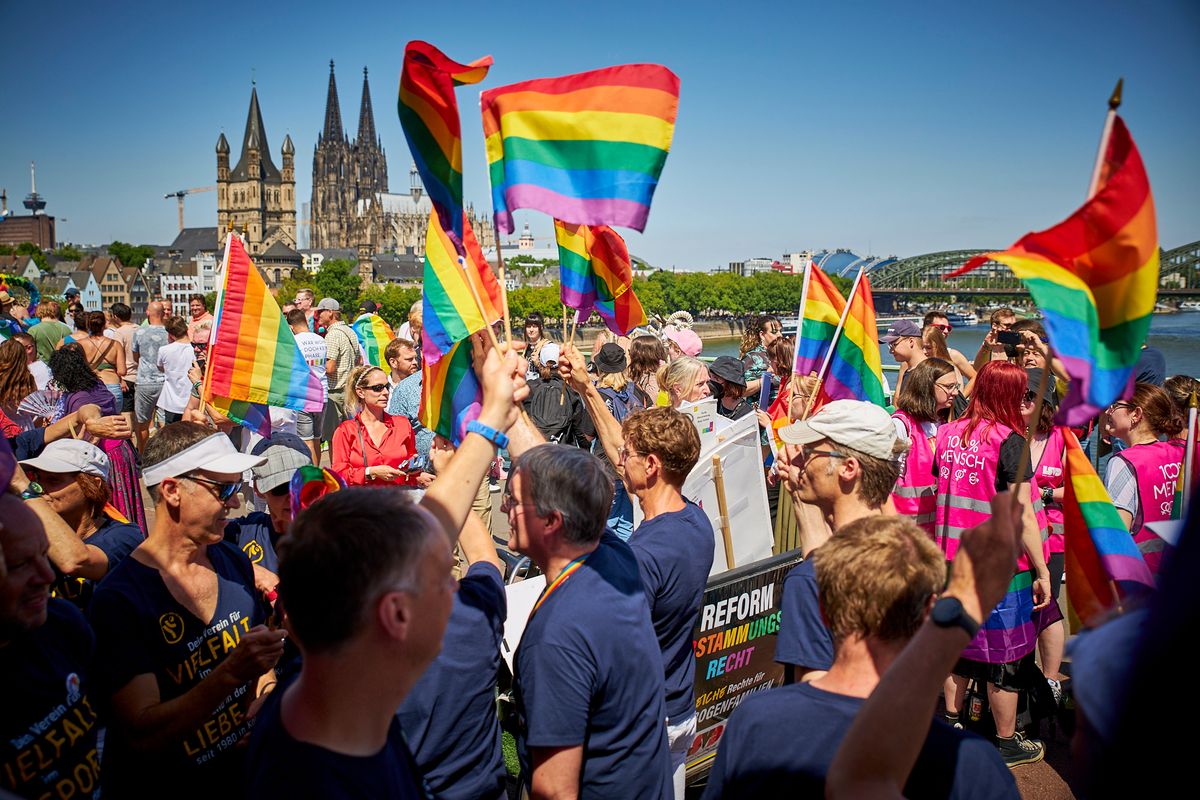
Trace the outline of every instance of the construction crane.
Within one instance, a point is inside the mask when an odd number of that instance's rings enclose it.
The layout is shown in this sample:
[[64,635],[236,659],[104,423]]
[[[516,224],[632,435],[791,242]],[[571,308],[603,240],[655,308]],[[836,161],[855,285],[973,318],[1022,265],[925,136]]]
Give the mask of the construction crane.
[[178,204],[179,229],[181,233],[184,228],[184,199],[187,195],[191,194],[207,192],[216,190],[216,186],[208,186],[181,190],[170,193],[164,194],[164,199],[177,198]]

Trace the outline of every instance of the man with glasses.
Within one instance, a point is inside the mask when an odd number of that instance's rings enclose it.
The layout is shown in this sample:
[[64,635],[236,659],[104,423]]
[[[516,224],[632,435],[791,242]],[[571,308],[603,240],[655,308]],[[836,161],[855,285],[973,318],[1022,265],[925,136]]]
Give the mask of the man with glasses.
[[316,311],[313,307],[315,298],[313,290],[308,288],[301,288],[296,291],[293,302],[295,308],[303,312],[306,318],[308,325],[310,331],[315,331],[316,323]]
[[[867,402],[840,400],[825,405],[809,419],[794,422],[778,431],[784,445],[780,469],[799,519],[812,519],[807,507],[816,507],[833,533],[856,519],[892,513],[889,497],[900,474],[899,459],[908,445],[899,439],[891,417],[883,408]],[[802,550],[805,560],[790,572],[784,582],[781,623],[776,648],[776,660],[786,666],[793,680],[810,681],[826,673],[834,661],[833,639],[822,618],[818,602],[816,572],[809,557],[831,535],[810,525],[803,530]]]
[[1002,307],[992,312],[990,319],[991,328],[981,344],[973,363],[976,373],[990,360],[1007,360],[1013,358],[1016,354],[1014,345],[999,342],[997,336],[1004,331],[1010,331],[1017,320],[1016,315],[1010,307]]
[[226,436],[191,422],[168,424],[148,441],[143,458],[143,479],[155,504],[154,522],[146,540],[108,574],[95,591],[91,609],[97,644],[98,681],[111,712],[104,750],[102,785],[106,796],[139,796],[147,786],[167,787],[181,796],[223,797],[240,785],[245,751],[236,745],[251,729],[250,709],[257,697],[274,683],[273,668],[283,651],[285,632],[265,627],[266,607],[255,586],[254,573],[245,553],[223,539],[226,518],[242,485],[242,471],[265,464],[266,458],[239,453]]

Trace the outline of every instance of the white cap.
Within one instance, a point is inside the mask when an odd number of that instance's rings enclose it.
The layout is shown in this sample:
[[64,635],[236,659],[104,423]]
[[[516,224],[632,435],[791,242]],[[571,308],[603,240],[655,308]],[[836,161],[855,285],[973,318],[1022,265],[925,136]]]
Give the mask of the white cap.
[[266,462],[266,457],[243,454],[236,449],[228,437],[222,433],[215,433],[172,456],[143,470],[143,482],[147,487],[156,485],[166,478],[179,476],[200,469],[216,473],[241,473]]
[[50,442],[37,457],[20,461],[22,465],[46,472],[55,473],[74,473],[78,472],[93,475],[107,481],[109,474],[109,459],[105,453],[93,444],[81,440],[63,439]]
[[824,439],[874,457],[886,460],[892,459],[897,433],[891,417],[885,409],[872,403],[853,400],[837,400],[827,404],[806,421],[797,421],[779,429],[779,438],[787,444],[809,444]]
[[544,364],[548,365],[553,364],[557,364],[560,356],[560,346],[554,342],[545,343],[539,352],[538,359]]

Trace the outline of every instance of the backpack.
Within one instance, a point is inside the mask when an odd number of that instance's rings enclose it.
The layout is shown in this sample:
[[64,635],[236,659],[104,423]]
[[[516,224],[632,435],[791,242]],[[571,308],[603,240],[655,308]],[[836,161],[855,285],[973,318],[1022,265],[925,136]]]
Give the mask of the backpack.
[[605,387],[598,387],[597,390],[607,401],[617,422],[623,422],[632,412],[645,409],[645,404],[637,394],[626,389],[619,392],[613,389]]
[[573,444],[574,398],[571,392],[567,392],[567,396],[563,398],[563,383],[559,380],[542,380],[533,391],[529,400],[529,414],[535,425],[549,442],[563,442]]

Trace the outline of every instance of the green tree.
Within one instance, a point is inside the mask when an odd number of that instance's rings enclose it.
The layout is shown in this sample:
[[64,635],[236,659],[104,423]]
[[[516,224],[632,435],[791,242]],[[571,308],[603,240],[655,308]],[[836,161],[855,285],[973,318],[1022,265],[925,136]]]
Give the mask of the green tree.
[[84,253],[72,245],[62,245],[54,251],[54,255],[59,258],[70,261],[79,261],[84,257]]
[[34,242],[22,242],[15,247],[15,254],[20,255],[28,255],[33,259],[39,270],[45,272],[48,268],[48,260],[46,255]]
[[151,244],[134,245],[118,241],[111,242],[107,247],[110,256],[119,259],[124,266],[131,267],[142,267],[146,260],[153,257],[155,249]]
[[362,295],[360,300],[372,300],[380,306],[379,313],[395,330],[406,321],[412,304],[421,298],[421,287],[403,287],[392,285],[382,286],[370,286]]

